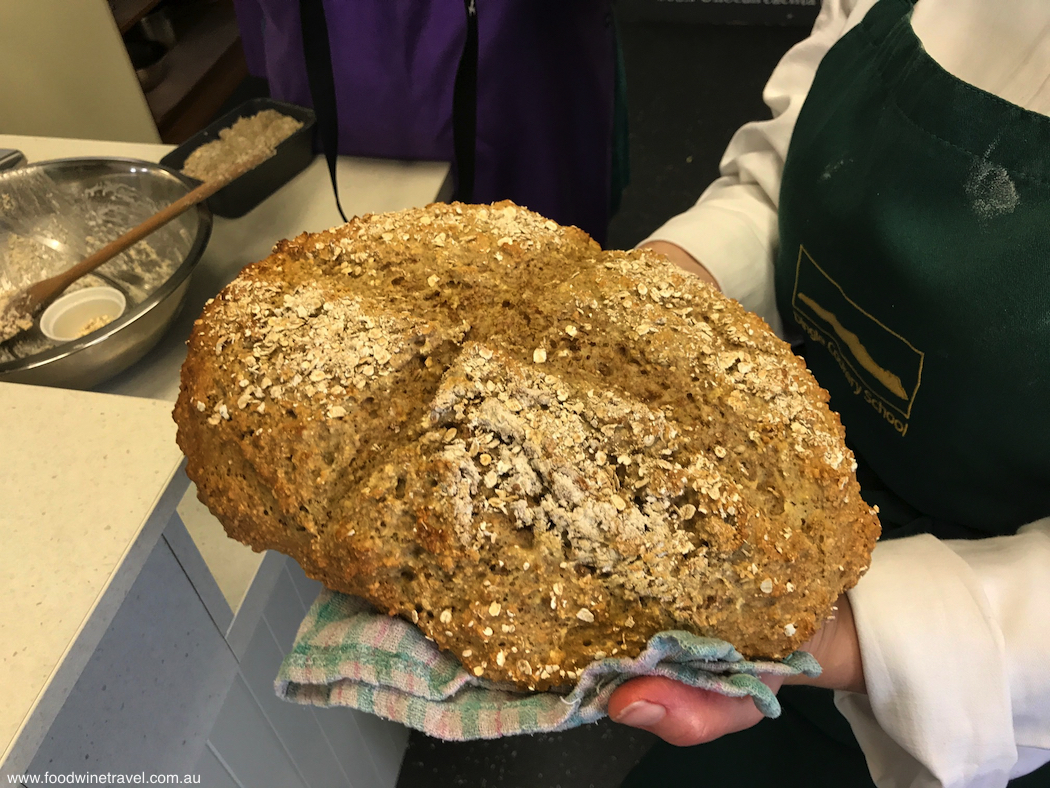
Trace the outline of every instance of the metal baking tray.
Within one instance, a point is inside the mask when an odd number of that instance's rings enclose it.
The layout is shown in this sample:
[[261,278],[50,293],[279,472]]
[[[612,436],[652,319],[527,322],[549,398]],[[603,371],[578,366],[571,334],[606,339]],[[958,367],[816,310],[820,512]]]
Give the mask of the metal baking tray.
[[228,218],[237,218],[246,214],[309,165],[315,156],[313,142],[316,117],[311,109],[267,98],[257,98],[246,102],[214,122],[161,159],[161,164],[180,171],[193,151],[205,144],[219,139],[219,131],[230,127],[239,119],[252,116],[266,109],[272,109],[301,121],[304,125],[292,135],[279,143],[273,156],[217,192],[206,201],[213,214]]

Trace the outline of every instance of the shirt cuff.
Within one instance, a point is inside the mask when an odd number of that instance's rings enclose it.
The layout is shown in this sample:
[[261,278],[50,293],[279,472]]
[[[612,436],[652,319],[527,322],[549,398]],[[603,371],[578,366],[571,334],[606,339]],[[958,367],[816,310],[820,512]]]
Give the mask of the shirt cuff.
[[836,705],[848,720],[866,756],[873,780],[880,786],[944,786],[948,788],[986,788],[1005,786],[1019,758],[1014,739],[1010,689],[1003,639],[978,578],[970,566],[947,545],[927,535],[881,543],[876,547],[870,570],[849,594],[860,642],[868,695],[836,693]]

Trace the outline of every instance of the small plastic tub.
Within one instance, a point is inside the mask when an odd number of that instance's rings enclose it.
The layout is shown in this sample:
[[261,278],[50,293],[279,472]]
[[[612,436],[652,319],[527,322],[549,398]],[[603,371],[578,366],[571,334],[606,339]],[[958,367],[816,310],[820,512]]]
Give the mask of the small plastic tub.
[[126,308],[126,298],[119,290],[109,287],[90,287],[67,294],[57,299],[45,310],[40,319],[40,331],[50,339],[57,342],[68,342],[100,329],[121,316]]
[[313,142],[316,117],[313,110],[299,106],[266,98],[257,98],[246,102],[214,122],[160,159],[162,165],[181,171],[190,155],[199,147],[220,138],[218,132],[232,126],[239,119],[253,116],[266,109],[271,109],[302,122],[302,127],[277,145],[274,155],[212,195],[205,203],[214,214],[228,218],[239,218],[250,211],[309,165],[315,156]]

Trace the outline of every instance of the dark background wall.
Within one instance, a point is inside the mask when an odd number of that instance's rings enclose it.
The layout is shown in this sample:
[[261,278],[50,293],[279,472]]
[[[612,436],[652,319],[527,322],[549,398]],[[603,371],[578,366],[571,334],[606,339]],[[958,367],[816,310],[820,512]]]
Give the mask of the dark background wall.
[[[670,217],[692,205],[702,191],[718,174],[718,163],[733,133],[745,122],[770,116],[761,98],[762,88],[782,54],[807,34],[816,10],[812,8],[804,24],[774,26],[701,24],[648,18],[629,14],[619,16],[619,28],[626,62],[630,127],[631,183],[610,229],[610,248],[630,248]],[[665,6],[695,7],[695,14],[711,7],[698,3],[671,3],[666,0],[632,0],[637,6],[647,2],[655,7],[654,16]]]

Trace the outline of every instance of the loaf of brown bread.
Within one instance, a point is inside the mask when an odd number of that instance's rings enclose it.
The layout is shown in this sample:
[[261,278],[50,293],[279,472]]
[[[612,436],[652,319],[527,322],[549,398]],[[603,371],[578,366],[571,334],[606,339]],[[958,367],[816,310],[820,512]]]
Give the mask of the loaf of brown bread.
[[444,205],[356,219],[345,226],[279,243],[270,257],[249,267],[205,308],[192,333],[175,414],[179,441],[201,499],[234,537],[256,549],[282,550],[329,588],[367,598],[382,611],[404,616],[479,676],[537,690],[571,683],[581,669],[602,656],[636,656],[655,632],[677,629],[730,641],[748,658],[780,658],[798,647],[830,615],[836,598],[864,572],[879,531],[876,513],[862,501],[840,422],[802,361],[761,320],[653,252],[604,252],[586,235],[506,202],[492,206]]

